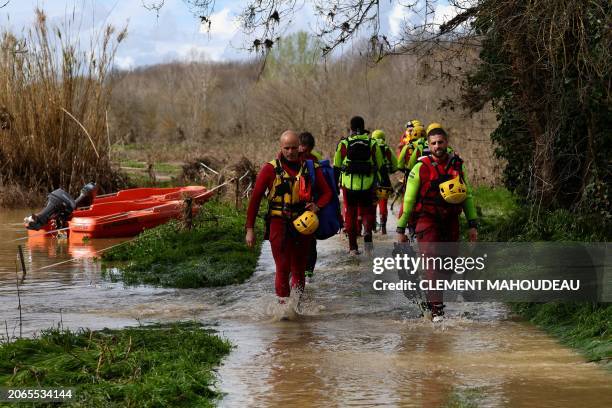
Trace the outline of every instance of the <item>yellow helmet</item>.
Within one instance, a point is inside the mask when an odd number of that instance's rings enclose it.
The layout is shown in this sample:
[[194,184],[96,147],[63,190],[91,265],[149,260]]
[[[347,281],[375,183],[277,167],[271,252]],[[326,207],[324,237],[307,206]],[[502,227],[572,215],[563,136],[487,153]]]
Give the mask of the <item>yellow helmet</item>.
[[378,130],[374,130],[371,135],[373,139],[380,139],[385,140],[386,135],[385,134],[383,130],[377,129]]
[[466,200],[467,194],[467,190],[465,185],[459,176],[455,177],[455,178],[440,184],[440,193],[445,201],[451,204],[459,204]]
[[376,189],[376,195],[379,200],[382,199],[388,199],[391,193],[392,189],[388,187],[379,187],[377,188]]
[[411,132],[411,140],[415,140],[420,138],[424,136],[424,127],[421,125],[415,125]]
[[436,122],[429,124],[426,131],[426,135],[429,136],[430,133],[434,130],[440,129],[444,134],[445,135],[447,134],[445,130],[441,124]]
[[306,211],[293,221],[293,224],[298,232],[304,235],[310,235],[316,232],[319,225],[319,220],[317,216],[314,212],[310,211]]
[[422,124],[419,120],[415,119],[411,120],[409,120],[406,124],[405,126],[408,130],[408,128],[412,128],[418,126],[422,126]]

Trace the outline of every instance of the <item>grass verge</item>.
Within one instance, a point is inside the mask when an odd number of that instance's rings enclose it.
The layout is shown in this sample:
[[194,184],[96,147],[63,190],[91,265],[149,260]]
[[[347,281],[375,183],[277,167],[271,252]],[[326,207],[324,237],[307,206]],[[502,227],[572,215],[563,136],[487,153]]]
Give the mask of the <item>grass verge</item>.
[[95,407],[124,406],[212,406],[221,395],[212,388],[215,382],[214,369],[231,349],[229,342],[216,336],[196,323],[176,323],[169,325],[157,325],[111,330],[94,331],[82,330],[76,332],[54,329],[44,331],[40,337],[35,339],[22,339],[0,346],[0,385],[7,387],[50,387],[75,388],[72,406]]
[[590,361],[601,361],[608,369],[612,369],[612,304],[606,303],[517,303],[511,304],[513,310],[519,315],[542,328],[559,339],[565,345],[578,349]]
[[[481,227],[478,232],[480,241],[559,241],[608,242],[610,238],[610,221],[596,215],[584,215],[572,213],[567,210],[543,210],[536,212],[534,208],[521,206],[516,198],[504,188],[476,188],[474,194],[476,203],[480,208]],[[599,361],[612,370],[612,304],[606,303],[575,302],[569,303],[523,303],[510,303],[513,311],[525,319],[540,327],[557,338],[564,344],[580,351],[590,361]]]
[[[119,279],[128,284],[148,284],[167,287],[191,288],[228,285],[243,282],[251,276],[255,269],[262,241],[257,242],[256,248],[249,250],[244,243],[244,234],[245,214],[224,203],[209,200],[203,207],[190,230],[184,230],[179,222],[172,222],[144,232],[131,243],[115,248],[103,255],[104,273],[112,279]],[[116,261],[121,262],[118,269],[108,268]],[[118,273],[109,273],[117,269]]]

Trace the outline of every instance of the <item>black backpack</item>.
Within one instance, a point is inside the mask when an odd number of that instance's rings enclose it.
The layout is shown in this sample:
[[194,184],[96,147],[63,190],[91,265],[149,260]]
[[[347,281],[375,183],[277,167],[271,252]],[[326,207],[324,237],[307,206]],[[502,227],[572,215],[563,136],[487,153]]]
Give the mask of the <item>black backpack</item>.
[[365,139],[355,138],[353,139],[349,138],[347,145],[347,153],[345,165],[343,170],[348,174],[365,175],[371,174],[373,168],[373,164],[371,158],[372,153],[371,148],[371,139]]

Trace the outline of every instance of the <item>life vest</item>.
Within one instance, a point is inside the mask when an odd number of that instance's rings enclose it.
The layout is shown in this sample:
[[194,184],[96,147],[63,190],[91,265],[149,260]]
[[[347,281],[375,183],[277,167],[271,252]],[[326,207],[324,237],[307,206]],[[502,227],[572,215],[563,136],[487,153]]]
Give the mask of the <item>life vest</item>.
[[442,165],[432,159],[432,155],[422,156],[419,160],[423,166],[427,167],[429,171],[429,179],[421,182],[419,193],[415,209],[415,213],[420,214],[426,213],[434,216],[437,218],[445,218],[451,216],[456,216],[460,214],[462,210],[462,204],[450,204],[443,199],[440,193],[440,184],[459,176],[464,183],[462,168],[463,160],[455,154],[451,154],[447,163]]
[[275,168],[275,179],[271,188],[268,193],[268,214],[272,216],[294,219],[304,211],[306,203],[312,201],[312,194],[313,184],[307,167],[303,163],[296,176],[290,176],[282,166],[280,160],[277,159],[269,162]]

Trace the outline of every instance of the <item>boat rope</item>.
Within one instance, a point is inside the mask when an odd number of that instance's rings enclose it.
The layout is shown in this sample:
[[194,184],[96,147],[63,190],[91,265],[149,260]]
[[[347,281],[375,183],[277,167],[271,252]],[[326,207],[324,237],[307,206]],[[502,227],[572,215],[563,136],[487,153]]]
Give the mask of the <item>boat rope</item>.
[[[72,258],[41,267],[33,270],[28,271],[28,273],[35,272],[47,269],[64,264],[76,261],[76,260],[85,259],[82,257],[78,257],[80,258]],[[95,251],[95,254],[98,254],[108,250],[130,242],[136,239],[138,237],[133,237],[133,238],[110,246],[105,248],[100,249]]]
[[18,238],[7,242],[12,242],[24,240],[29,238],[32,237],[45,236],[43,235],[51,234],[57,232],[64,231],[69,229],[69,227],[64,227],[66,228],[62,228],[48,231],[35,234],[28,235],[24,237]]

